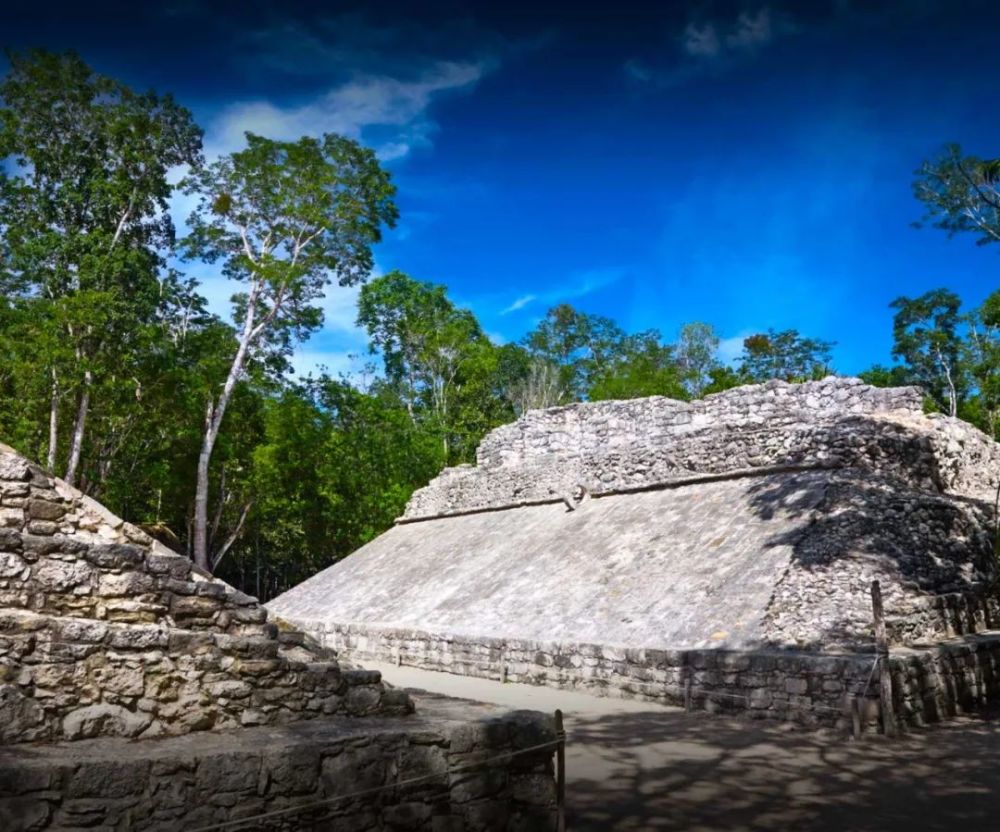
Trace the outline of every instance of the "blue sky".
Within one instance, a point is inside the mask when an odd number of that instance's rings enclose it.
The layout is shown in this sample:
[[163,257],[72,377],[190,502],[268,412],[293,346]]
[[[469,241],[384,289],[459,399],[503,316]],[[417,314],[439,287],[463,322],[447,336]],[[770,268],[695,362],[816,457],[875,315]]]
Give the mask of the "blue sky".
[[[845,373],[891,359],[891,300],[944,285],[958,292],[971,308],[1000,285],[1000,247],[977,248],[972,240],[912,226],[922,212],[910,192],[914,169],[950,140],[983,157],[1000,155],[998,9],[979,2],[851,2],[484,4],[454,2],[366,6],[332,3],[174,3],[122,12],[118,4],[8,13],[0,40],[8,48],[74,49],[98,69],[144,87],[173,92],[205,128],[209,154],[236,149],[246,128],[281,139],[333,130],[375,146],[398,184],[401,221],[376,251],[378,266],[447,285],[453,298],[473,309],[496,340],[517,340],[556,302],[612,317],[628,330],[656,327],[671,339],[684,321],[709,320],[721,333],[725,357],[735,355],[743,336],[773,326],[836,341],[835,365]],[[350,369],[348,354],[364,352],[364,337],[353,327],[355,291],[337,289],[326,299],[327,325],[297,353],[296,368]],[[217,310],[224,311],[231,288],[204,264],[188,264]]]

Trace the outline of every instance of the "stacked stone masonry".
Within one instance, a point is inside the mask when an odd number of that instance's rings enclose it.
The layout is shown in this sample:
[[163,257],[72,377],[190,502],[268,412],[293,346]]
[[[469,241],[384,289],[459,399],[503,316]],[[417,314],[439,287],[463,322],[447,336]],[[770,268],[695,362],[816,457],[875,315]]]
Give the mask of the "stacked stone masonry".
[[[526,712],[496,714],[482,706],[425,700],[417,716],[398,719],[376,717],[364,720],[332,719],[180,737],[137,743],[113,737],[44,746],[0,747],[0,828],[7,832],[90,828],[171,832],[242,820],[239,829],[268,830],[322,829],[331,832],[381,832],[409,830],[479,832],[540,832],[555,829],[555,793],[551,745],[555,737],[552,718]],[[300,807],[323,804],[308,811]]]
[[267,620],[267,611],[252,598],[193,569],[190,560],[167,550],[136,527],[121,521],[91,500],[0,445],[0,744],[118,735],[143,738],[244,725],[273,724],[336,714],[405,713],[413,707],[404,693],[385,689],[377,673],[341,670],[331,655],[311,655]]
[[[713,712],[741,713],[752,718],[788,720],[810,726],[851,727],[853,700],[860,697],[866,729],[875,730],[879,723],[879,678],[875,671],[875,652],[835,655],[783,650],[738,651],[728,650],[678,650],[611,647],[605,645],[480,638],[419,631],[347,625],[327,628],[323,641],[358,659],[397,663],[469,676],[653,701]],[[894,651],[889,661],[894,693],[894,712],[899,727],[915,727],[972,711],[1000,701],[1000,634],[990,633],[949,639],[937,643]]]
[[492,431],[477,451],[478,465],[448,469],[413,496],[402,518],[407,520],[571,497],[581,485],[593,496],[691,480],[706,475],[728,475],[788,467],[845,468],[890,475],[918,489],[988,499],[1000,465],[1000,447],[967,423],[942,417],[926,417],[921,411],[921,396],[916,388],[872,389],[855,379],[832,378],[795,386],[778,381],[726,391],[689,404],[657,397],[627,401],[584,403],[528,413],[517,421]]

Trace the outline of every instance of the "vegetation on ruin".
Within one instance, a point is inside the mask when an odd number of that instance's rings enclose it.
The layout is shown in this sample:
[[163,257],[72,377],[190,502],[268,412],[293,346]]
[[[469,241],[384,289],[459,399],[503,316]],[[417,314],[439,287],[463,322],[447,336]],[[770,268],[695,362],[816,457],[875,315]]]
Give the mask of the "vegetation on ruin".
[[[470,461],[483,434],[529,409],[579,401],[659,395],[688,399],[767,379],[803,380],[832,374],[831,343],[790,330],[760,332],[744,339],[742,356],[729,364],[718,358],[719,336],[708,322],[691,322],[673,337],[655,330],[630,333],[608,318],[557,304],[518,343],[496,344],[471,312],[455,303],[445,287],[396,271],[373,277],[372,247],[396,218],[395,188],[373,153],[352,140],[329,134],[286,143],[248,134],[246,148],[205,165],[198,125],[168,94],[140,93],[92,71],[78,57],[37,52],[13,57],[0,90],[0,437],[28,455],[249,592],[267,598],[350,552],[389,526],[411,494],[445,466]],[[946,288],[894,302],[894,366],[874,366],[861,377],[875,385],[921,384],[932,408],[969,420],[995,437],[1000,431],[1000,290],[974,310]],[[1000,241],[1000,166],[951,146],[916,172],[915,195],[927,209],[926,223],[985,245]],[[293,376],[290,351],[323,322],[319,298],[333,284],[362,284],[356,319],[369,338],[370,370],[357,377]],[[182,257],[220,260],[235,289],[233,324],[211,313],[194,280],[181,272]],[[198,199],[180,239],[167,208],[179,166],[189,171],[181,186]]]

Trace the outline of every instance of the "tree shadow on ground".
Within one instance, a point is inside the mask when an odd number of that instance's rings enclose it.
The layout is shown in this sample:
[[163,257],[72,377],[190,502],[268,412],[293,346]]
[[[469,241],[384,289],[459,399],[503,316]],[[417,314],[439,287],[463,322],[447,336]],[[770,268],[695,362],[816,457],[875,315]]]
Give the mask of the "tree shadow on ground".
[[1000,826],[1000,791],[995,786],[1000,753],[1000,726],[990,714],[924,730],[893,741],[877,735],[854,742],[834,732],[806,732],[783,725],[658,710],[645,712],[567,717],[569,830],[796,830],[802,832],[953,830],[968,832]]

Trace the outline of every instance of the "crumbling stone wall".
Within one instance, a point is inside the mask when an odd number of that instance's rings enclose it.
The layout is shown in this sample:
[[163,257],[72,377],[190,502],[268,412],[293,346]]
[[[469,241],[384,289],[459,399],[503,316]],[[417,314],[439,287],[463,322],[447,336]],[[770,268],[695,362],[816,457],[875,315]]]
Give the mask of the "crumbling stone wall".
[[921,414],[919,392],[914,388],[880,389],[861,384],[857,379],[831,378],[798,386],[777,382],[731,390],[689,404],[659,397],[616,402],[587,403],[528,413],[516,422],[496,429],[483,440],[478,453],[479,465],[451,468],[413,495],[402,519],[406,520],[506,506],[558,500],[581,485],[591,494],[612,493],[695,479],[707,474],[732,474],[778,468],[852,468],[895,477],[910,488],[989,500],[1000,475],[1000,446],[963,421]]
[[273,724],[334,714],[405,713],[413,708],[406,695],[386,690],[377,673],[342,672],[332,656],[311,656],[289,645],[256,600],[194,569],[189,560],[166,549],[137,528],[118,519],[96,503],[4,447],[0,448],[0,743],[48,741],[110,735],[147,737],[242,725]]
[[477,452],[477,465],[487,468],[514,465],[558,454],[580,455],[617,448],[655,447],[672,443],[678,436],[712,427],[759,427],[818,422],[828,417],[904,411],[920,413],[923,395],[917,387],[875,388],[856,380],[830,377],[820,381],[794,385],[779,381],[734,388],[690,403],[657,396],[632,400],[583,403],[528,412],[514,423],[497,428],[484,438]]

